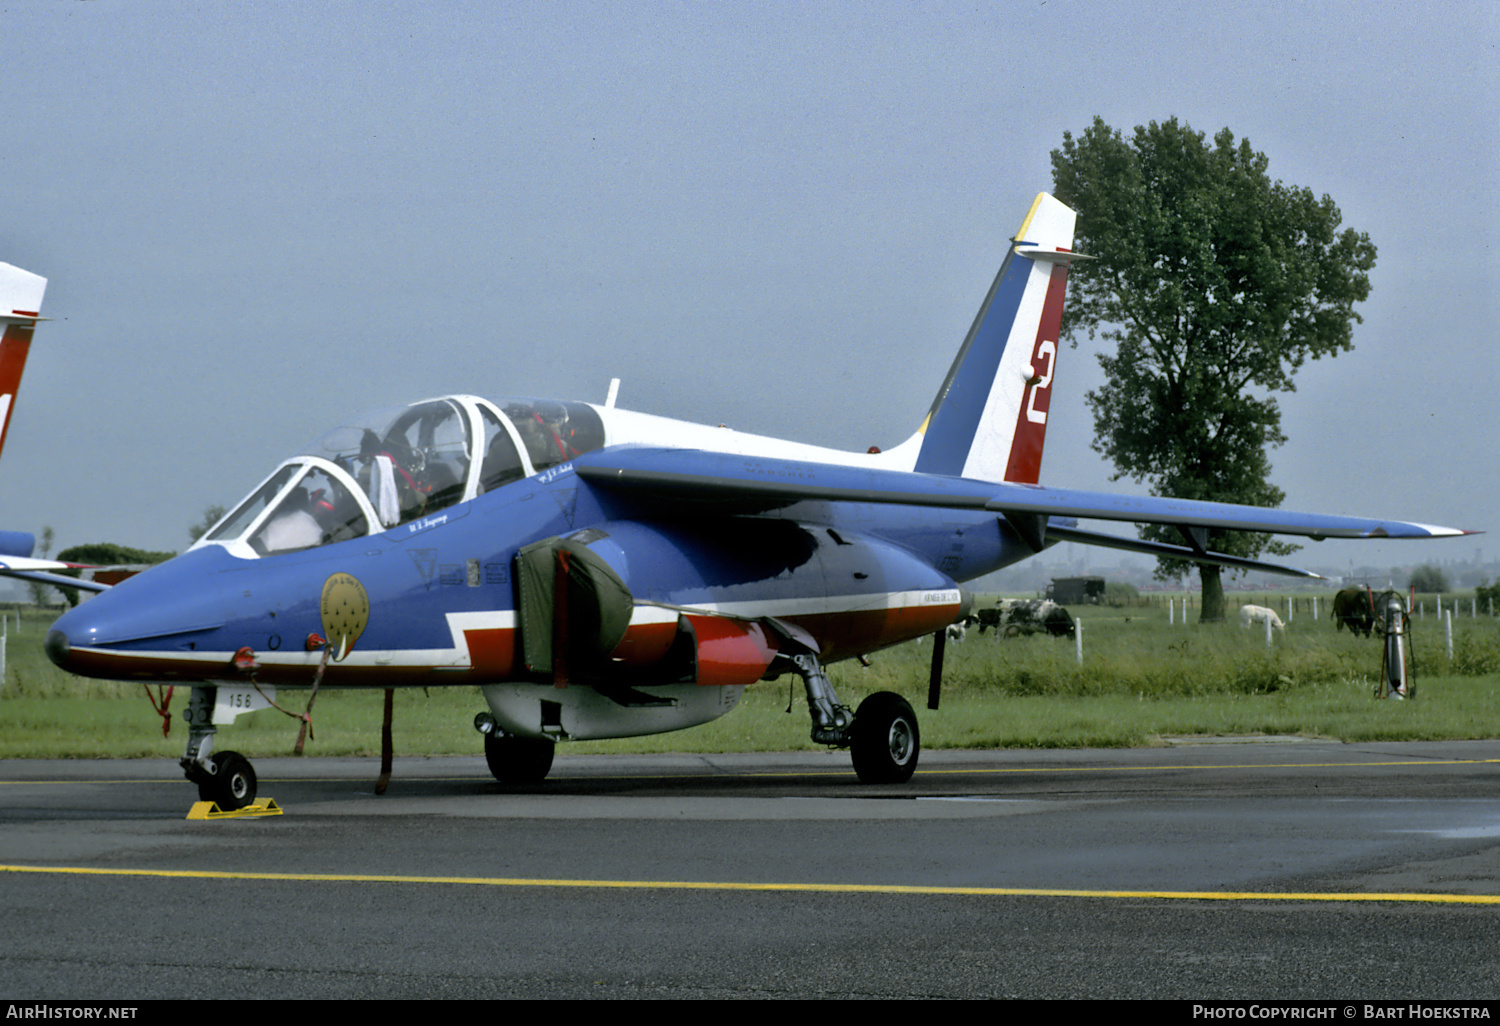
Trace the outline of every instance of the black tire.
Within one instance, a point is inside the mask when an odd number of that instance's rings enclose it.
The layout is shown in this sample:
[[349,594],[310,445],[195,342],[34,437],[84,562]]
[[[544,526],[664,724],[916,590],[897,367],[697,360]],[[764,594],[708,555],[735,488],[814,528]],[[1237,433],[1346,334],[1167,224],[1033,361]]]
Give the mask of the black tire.
[[893,692],[879,692],[866,698],[857,709],[851,731],[851,754],[854,768],[861,782],[872,784],[905,783],[912,777],[918,762],[920,751],[920,737],[917,719],[909,703]]
[[229,811],[244,808],[253,803],[256,796],[258,781],[250,761],[238,753],[230,751],[213,754],[211,760],[216,771],[212,774],[202,773],[197,779],[200,800],[215,802],[221,810]]
[[484,735],[486,760],[493,777],[502,783],[525,784],[539,783],[545,779],[553,763],[555,744],[549,740],[520,737],[497,730]]

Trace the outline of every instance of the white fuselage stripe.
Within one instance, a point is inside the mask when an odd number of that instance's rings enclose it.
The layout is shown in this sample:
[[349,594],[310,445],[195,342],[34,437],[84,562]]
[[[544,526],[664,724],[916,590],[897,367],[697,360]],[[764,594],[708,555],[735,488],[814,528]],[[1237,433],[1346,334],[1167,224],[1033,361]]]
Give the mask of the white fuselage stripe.
[[[961,589],[951,588],[839,596],[705,603],[679,607],[644,603],[637,604],[632,616],[631,626],[673,622],[680,613],[723,616],[749,620],[767,617],[790,618],[952,605],[957,606],[962,600]],[[453,647],[397,650],[352,650],[343,661],[343,665],[363,667],[403,666],[466,669],[473,665],[466,632],[490,630],[515,630],[517,617],[513,609],[445,613],[453,643]],[[190,662],[225,664],[227,651],[120,650],[80,647],[76,651],[118,658],[169,659]],[[256,660],[268,665],[316,668],[322,657],[320,651],[256,651]]]

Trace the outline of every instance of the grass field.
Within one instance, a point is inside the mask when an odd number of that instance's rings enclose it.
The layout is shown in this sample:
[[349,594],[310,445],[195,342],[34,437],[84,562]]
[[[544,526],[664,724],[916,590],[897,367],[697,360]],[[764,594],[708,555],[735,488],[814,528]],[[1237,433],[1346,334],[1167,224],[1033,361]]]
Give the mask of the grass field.
[[[1165,607],[1078,607],[1084,645],[1081,665],[1072,641],[1038,636],[999,640],[971,631],[967,641],[949,645],[941,710],[925,711],[931,642],[914,643],[874,654],[869,668],[848,662],[829,668],[842,700],[851,705],[874,690],[900,691],[918,709],[925,747],[936,748],[1144,746],[1168,736],[1296,734],[1345,740],[1470,739],[1500,737],[1500,620],[1462,615],[1454,620],[1452,657],[1429,598],[1427,616],[1411,624],[1417,698],[1407,702],[1374,699],[1381,666],[1381,642],[1334,631],[1323,600],[1320,621],[1301,609],[1267,649],[1263,630],[1177,621],[1169,626]],[[186,733],[176,715],[166,739],[139,685],[98,684],[74,678],[54,668],[40,649],[51,615],[29,610],[18,629],[11,613],[4,684],[0,692],[0,757],[180,757]],[[813,749],[800,680],[791,676],[748,688],[739,709],[718,721],[682,732],[620,741],[576,742],[570,751],[657,752],[777,751]],[[475,754],[483,749],[471,719],[486,707],[476,688],[431,689],[397,693],[394,744],[399,754]],[[324,691],[318,695],[309,755],[378,754],[381,694]],[[275,710],[264,710],[222,728],[218,745],[256,758],[290,753],[299,724]],[[302,708],[307,692],[282,690],[279,697],[287,707]],[[1258,593],[1252,600],[1286,612],[1285,600]],[[179,687],[172,708],[180,714],[188,691]]]

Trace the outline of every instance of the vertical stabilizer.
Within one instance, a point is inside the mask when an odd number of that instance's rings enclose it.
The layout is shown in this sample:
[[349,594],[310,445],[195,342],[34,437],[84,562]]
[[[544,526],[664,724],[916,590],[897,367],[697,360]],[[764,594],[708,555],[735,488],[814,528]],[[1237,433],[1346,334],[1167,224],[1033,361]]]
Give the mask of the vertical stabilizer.
[[962,476],[983,480],[1034,483],[1038,480],[1057,357],[1059,331],[1076,213],[1048,194],[1039,194],[1015,238],[921,429],[922,440],[915,471]]
[[34,327],[39,315],[46,279],[8,264],[0,262],[0,333],[0,395],[0,452],[4,445],[17,392],[28,354]]

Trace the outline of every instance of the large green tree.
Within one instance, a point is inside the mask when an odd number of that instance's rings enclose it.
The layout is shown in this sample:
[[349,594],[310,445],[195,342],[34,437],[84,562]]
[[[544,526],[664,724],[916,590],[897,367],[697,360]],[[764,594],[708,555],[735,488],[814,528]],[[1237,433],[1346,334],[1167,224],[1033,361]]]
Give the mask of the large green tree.
[[[1097,355],[1108,382],[1085,396],[1095,419],[1094,449],[1112,460],[1117,473],[1148,484],[1152,494],[1265,506],[1278,506],[1285,494],[1271,482],[1268,449],[1284,442],[1276,393],[1295,391],[1293,376],[1304,362],[1351,349],[1356,303],[1366,299],[1376,250],[1366,234],[1340,229],[1341,215],[1331,198],[1269,179],[1267,158],[1224,129],[1211,140],[1174,119],[1137,128],[1128,140],[1098,118],[1077,139],[1065,132],[1063,146],[1052,153],[1055,195],[1078,211],[1074,248],[1096,259],[1074,263],[1062,331],[1076,345],[1080,331],[1115,342],[1116,350]],[[1209,531],[1206,548],[1246,557],[1292,550],[1265,535]],[[1203,595],[1201,620],[1223,619],[1221,568],[1199,563]],[[1157,577],[1180,577],[1192,564],[1162,560]],[[1182,543],[1170,528],[1145,527],[1142,537]]]

